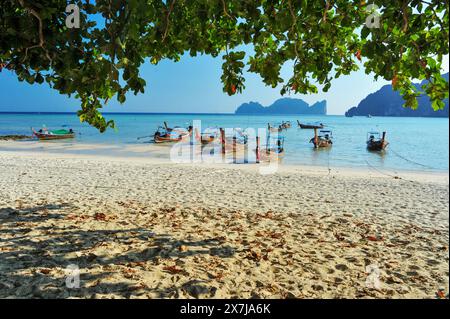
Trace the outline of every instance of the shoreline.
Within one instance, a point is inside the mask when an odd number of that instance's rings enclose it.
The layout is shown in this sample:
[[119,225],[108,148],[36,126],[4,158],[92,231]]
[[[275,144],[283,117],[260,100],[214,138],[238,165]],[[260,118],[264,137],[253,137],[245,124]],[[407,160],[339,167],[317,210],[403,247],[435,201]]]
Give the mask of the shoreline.
[[[120,162],[128,162],[190,166],[200,166],[208,168],[222,168],[252,170],[256,170],[260,167],[267,166],[268,163],[255,164],[211,163],[172,163],[168,157],[169,145],[139,144],[128,144],[118,145],[103,143],[75,143],[68,142],[62,143],[53,143],[39,144],[35,142],[24,144],[28,141],[0,141],[0,154],[5,153],[15,156],[42,157],[68,159],[72,158],[96,160],[96,159]],[[320,175],[326,174],[341,175],[339,174],[357,176],[402,178],[407,180],[449,183],[449,170],[434,170],[428,169],[414,170],[395,168],[388,168],[372,166],[332,166],[296,164],[292,163],[287,164],[281,163],[278,168],[277,173],[303,172]],[[31,145],[38,146],[31,150],[26,149]]]
[[[349,298],[435,298],[440,291],[447,295],[449,290],[448,270],[449,206],[448,178],[416,176],[414,180],[397,179],[385,176],[343,170],[330,174],[325,170],[284,167],[277,174],[260,175],[257,165],[217,165],[173,164],[156,161],[64,155],[34,154],[0,152],[0,255],[0,297],[39,298]],[[80,270],[81,289],[68,289],[65,285],[68,265],[76,265]]]

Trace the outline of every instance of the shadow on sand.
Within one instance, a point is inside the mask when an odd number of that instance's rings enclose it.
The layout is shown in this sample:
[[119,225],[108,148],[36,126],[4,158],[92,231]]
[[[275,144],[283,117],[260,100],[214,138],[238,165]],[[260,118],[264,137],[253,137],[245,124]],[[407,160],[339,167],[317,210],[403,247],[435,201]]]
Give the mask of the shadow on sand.
[[[169,234],[156,234],[149,229],[139,228],[131,228],[115,230],[86,229],[82,226],[66,225],[58,220],[66,219],[71,206],[66,205],[42,205],[29,208],[0,208],[0,298],[14,297],[19,298],[64,298],[71,297],[94,298],[101,294],[110,294],[122,298],[128,298],[134,295],[144,295],[148,293],[157,298],[177,297],[180,287],[196,298],[201,292],[214,294],[213,290],[205,291],[202,283],[194,280],[179,286],[175,285],[159,290],[158,285],[151,287],[138,278],[133,278],[132,272],[136,269],[151,271],[164,259],[172,258],[178,262],[189,256],[200,255],[212,255],[224,258],[233,256],[236,250],[232,247],[222,245],[220,238],[216,238],[194,241],[174,239]],[[125,246],[129,243],[139,243],[138,247],[147,247],[140,250],[132,249],[128,251],[122,250],[120,254],[114,253],[109,254],[106,248],[103,254],[89,253],[92,249],[109,243],[119,244]],[[67,289],[66,284],[66,267],[71,264],[80,267],[81,288],[77,289]],[[116,279],[113,283],[105,279],[113,275]],[[183,245],[189,249],[180,249]],[[98,271],[91,271],[94,267]],[[128,278],[126,272],[130,272]],[[168,276],[172,275],[169,271]]]

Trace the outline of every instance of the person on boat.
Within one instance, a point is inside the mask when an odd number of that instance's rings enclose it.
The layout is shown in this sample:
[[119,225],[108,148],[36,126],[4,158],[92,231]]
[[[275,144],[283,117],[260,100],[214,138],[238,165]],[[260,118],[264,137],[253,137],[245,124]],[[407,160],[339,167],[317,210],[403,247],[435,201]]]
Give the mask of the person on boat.
[[69,134],[75,133],[73,131],[73,129],[69,129]]

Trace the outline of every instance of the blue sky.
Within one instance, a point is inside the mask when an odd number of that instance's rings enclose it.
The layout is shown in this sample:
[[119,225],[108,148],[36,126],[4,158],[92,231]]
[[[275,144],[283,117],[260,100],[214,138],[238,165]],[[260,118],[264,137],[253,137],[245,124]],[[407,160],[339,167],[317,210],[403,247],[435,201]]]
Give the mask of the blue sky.
[[[231,113],[242,103],[252,101],[259,102],[264,105],[269,105],[281,97],[279,88],[266,87],[257,74],[245,73],[246,83],[246,89],[243,93],[230,97],[222,91],[222,86],[220,80],[222,59],[208,56],[200,56],[193,58],[185,56],[179,62],[163,61],[156,66],[147,62],[141,69],[141,74],[147,83],[146,92],[137,96],[129,94],[126,103],[121,106],[116,100],[112,100],[104,107],[103,112],[160,112],[193,113]],[[24,82],[19,82],[12,72],[4,70],[0,74],[0,92],[2,97],[0,101],[0,112],[10,111],[25,112],[29,111],[38,112],[67,112],[79,110],[79,103],[76,99],[63,96],[49,88],[48,84],[37,85],[30,85]],[[358,104],[363,98],[379,89],[388,82],[380,80],[376,82],[372,77],[361,70],[348,76],[344,76],[334,81],[329,92],[310,95],[291,94],[287,97],[300,98],[311,104],[321,100],[327,100],[329,114],[343,114],[349,108]],[[288,80],[291,69],[287,66],[282,69],[282,77]],[[448,71],[448,57],[446,57],[443,73]]]

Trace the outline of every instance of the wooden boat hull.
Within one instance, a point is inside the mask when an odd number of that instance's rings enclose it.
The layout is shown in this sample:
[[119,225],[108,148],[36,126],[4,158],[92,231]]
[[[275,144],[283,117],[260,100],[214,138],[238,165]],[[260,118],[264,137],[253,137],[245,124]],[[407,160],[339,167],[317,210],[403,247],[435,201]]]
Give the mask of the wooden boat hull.
[[35,136],[40,140],[53,140],[66,139],[70,139],[75,137],[75,133],[67,134],[48,134],[38,133],[34,133]]
[[165,137],[155,136],[154,138],[154,142],[158,144],[165,143],[173,143],[181,141],[181,138],[175,139],[173,139],[169,137]]
[[319,141],[319,143],[315,144],[314,145],[315,148],[324,148],[331,147],[333,143],[329,141]]
[[313,138],[309,141],[314,144],[314,148],[322,148],[331,147],[333,144],[334,143],[330,140],[319,138],[317,141]]
[[218,138],[215,136],[208,136],[202,135],[201,138],[201,143],[205,145],[208,144],[212,143]]
[[173,138],[169,136],[165,136],[155,135],[154,138],[154,142],[158,144],[165,143],[174,143],[179,142],[185,140],[189,137],[189,135],[185,135],[175,138]]
[[299,123],[299,127],[302,129],[322,129],[325,127],[322,125],[311,125],[303,124]]
[[383,140],[378,140],[380,141],[367,141],[367,149],[371,151],[380,151],[385,150],[389,143],[387,141]]

